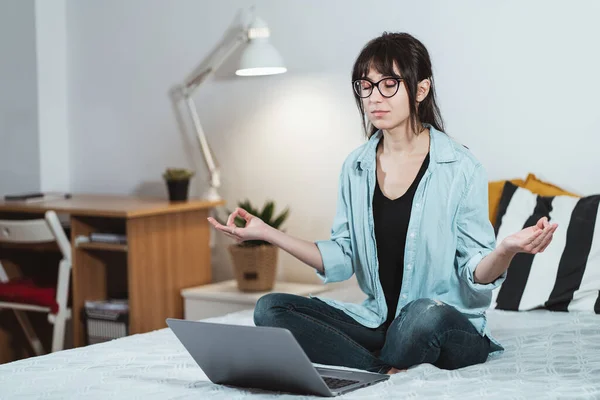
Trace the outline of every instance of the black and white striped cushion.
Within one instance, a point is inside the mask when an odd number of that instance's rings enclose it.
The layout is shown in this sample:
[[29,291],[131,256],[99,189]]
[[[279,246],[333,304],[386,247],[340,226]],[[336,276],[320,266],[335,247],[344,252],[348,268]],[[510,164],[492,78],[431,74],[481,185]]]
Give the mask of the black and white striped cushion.
[[543,253],[533,254],[519,253],[513,259],[507,273],[507,277],[501,286],[493,291],[491,308],[510,310],[528,310],[543,308],[555,311],[589,311],[600,314],[600,218],[598,218],[600,195],[578,198],[566,196],[547,197],[538,195],[507,182],[504,188],[498,208],[495,230],[498,244],[506,237],[526,227],[533,226],[541,217],[546,216],[551,221],[559,224],[551,243]]

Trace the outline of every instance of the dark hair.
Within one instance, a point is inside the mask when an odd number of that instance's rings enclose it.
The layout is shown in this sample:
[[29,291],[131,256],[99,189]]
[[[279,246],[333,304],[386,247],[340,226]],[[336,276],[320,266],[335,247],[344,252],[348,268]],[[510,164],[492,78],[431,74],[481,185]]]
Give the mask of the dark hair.
[[[437,130],[444,132],[444,126],[440,111],[437,105],[431,63],[427,49],[419,40],[407,33],[394,33],[384,32],[381,36],[371,40],[365,46],[357,58],[353,68],[352,81],[366,77],[372,67],[384,76],[399,77],[394,70],[394,65],[396,65],[402,76],[408,92],[410,112],[410,122],[412,130],[416,132],[417,122],[430,124]],[[422,101],[417,110],[416,103],[416,94],[418,82],[428,78],[431,82],[430,91],[426,98]],[[361,115],[366,136],[370,138],[377,130],[370,122],[365,121],[362,100],[355,94],[355,99]]]

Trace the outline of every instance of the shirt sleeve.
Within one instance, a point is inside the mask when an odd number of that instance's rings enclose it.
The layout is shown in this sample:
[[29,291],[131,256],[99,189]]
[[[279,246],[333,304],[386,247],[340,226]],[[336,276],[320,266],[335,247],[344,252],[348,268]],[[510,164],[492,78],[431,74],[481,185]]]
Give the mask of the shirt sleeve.
[[468,285],[473,290],[479,292],[490,291],[500,286],[506,278],[506,271],[494,281],[486,284],[476,283],[474,277],[474,272],[480,261],[495,249],[496,241],[494,230],[489,218],[488,187],[487,175],[482,165],[478,164],[475,169],[466,189],[458,209],[457,222],[457,240],[456,265],[458,269],[458,274]]
[[330,239],[315,242],[321,254],[324,270],[324,275],[317,271],[317,275],[326,283],[343,281],[351,278],[354,273],[352,258],[352,249],[350,235],[350,225],[348,219],[348,200],[346,195],[346,191],[344,175],[345,168],[342,168],[339,180],[336,212],[331,230]]

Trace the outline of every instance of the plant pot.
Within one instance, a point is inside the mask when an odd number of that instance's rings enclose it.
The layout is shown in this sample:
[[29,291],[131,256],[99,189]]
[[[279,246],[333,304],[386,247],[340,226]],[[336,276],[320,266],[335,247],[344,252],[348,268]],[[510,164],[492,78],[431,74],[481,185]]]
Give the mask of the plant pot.
[[184,180],[167,180],[166,182],[168,190],[169,200],[172,201],[185,201],[188,199],[189,179]]
[[256,246],[249,246],[231,245],[228,249],[231,256],[234,268],[234,274],[240,291],[248,292],[263,291],[268,291],[273,288],[275,280],[278,257],[278,247],[270,244]]

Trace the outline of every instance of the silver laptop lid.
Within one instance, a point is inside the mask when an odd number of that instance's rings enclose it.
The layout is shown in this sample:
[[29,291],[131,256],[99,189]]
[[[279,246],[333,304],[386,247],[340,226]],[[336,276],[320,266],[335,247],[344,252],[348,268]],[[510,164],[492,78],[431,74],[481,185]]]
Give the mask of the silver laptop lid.
[[174,319],[167,319],[167,324],[210,380],[215,383],[282,391],[330,396],[335,396],[324,382],[289,330],[278,328],[232,325]]

